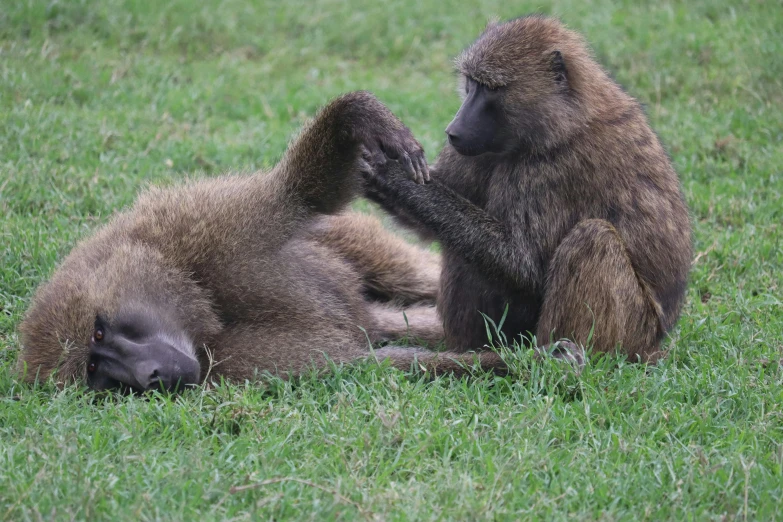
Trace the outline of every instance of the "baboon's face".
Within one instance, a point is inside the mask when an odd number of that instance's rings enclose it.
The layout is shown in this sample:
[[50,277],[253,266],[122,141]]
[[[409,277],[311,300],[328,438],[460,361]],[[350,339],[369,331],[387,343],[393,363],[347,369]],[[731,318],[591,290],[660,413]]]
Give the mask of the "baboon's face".
[[474,156],[489,152],[498,153],[504,152],[508,148],[509,136],[502,101],[503,87],[493,89],[476,81],[470,77],[465,77],[464,81],[465,89],[465,97],[463,103],[453,120],[446,129],[450,145],[461,155]]
[[200,376],[200,365],[195,356],[194,346],[181,329],[163,316],[157,315],[151,309],[140,312],[123,312],[110,319],[100,315],[96,317],[93,331],[89,343],[89,352],[86,369],[87,383],[90,388],[97,390],[114,390],[126,393],[141,393],[152,390],[173,392],[198,383]]
[[489,152],[500,153],[521,153],[551,147],[579,127],[582,108],[572,88],[568,68],[569,52],[580,47],[576,37],[565,31],[558,23],[535,17],[517,19],[503,24],[490,24],[485,31],[457,60],[457,68],[465,88],[464,101],[453,121],[446,130],[450,143],[458,153],[472,156]]

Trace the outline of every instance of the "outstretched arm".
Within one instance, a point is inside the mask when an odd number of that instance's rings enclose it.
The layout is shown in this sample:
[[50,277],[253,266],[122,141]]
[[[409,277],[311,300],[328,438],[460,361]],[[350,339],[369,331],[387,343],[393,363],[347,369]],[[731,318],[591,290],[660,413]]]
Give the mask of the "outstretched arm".
[[[397,224],[415,233],[421,241],[430,242],[437,240],[431,229],[424,225],[413,215],[406,211],[404,205],[400,205],[398,201],[389,194],[382,191],[380,184],[375,182],[367,173],[373,170],[368,164],[362,172],[367,178],[362,188],[364,197],[369,200],[377,204],[387,213],[392,216]],[[437,173],[430,166],[430,174],[437,177]]]
[[429,177],[423,149],[400,120],[371,93],[362,90],[341,96],[324,107],[314,119],[289,146],[283,158],[268,177],[270,183],[274,184],[273,192],[282,196],[288,206],[321,213],[333,213],[339,211],[356,195],[360,177],[357,169],[361,151],[366,149],[393,159],[399,160],[410,177],[422,182]]
[[415,219],[418,225],[427,229],[449,250],[478,267],[482,272],[507,281],[516,287],[536,290],[543,284],[544,272],[543,266],[531,253],[533,249],[527,248],[525,236],[512,236],[507,226],[449,188],[436,180],[424,185],[419,185],[407,179],[398,162],[372,161],[372,165],[366,163],[363,170],[367,185],[385,201],[384,207],[394,213],[403,214],[407,220]]

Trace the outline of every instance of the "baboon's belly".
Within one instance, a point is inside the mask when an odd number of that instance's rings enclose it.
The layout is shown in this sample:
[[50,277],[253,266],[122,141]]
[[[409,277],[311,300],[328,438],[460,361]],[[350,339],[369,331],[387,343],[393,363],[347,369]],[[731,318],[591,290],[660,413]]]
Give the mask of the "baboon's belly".
[[334,326],[347,325],[353,331],[356,324],[366,324],[368,320],[361,291],[361,281],[355,270],[343,259],[327,248],[313,241],[296,239],[291,241],[281,249],[280,256],[281,271],[285,276],[281,281],[280,293],[289,301],[290,305],[301,311],[312,310],[313,318],[317,317]]
[[474,350],[490,343],[487,331],[487,325],[492,336],[492,343],[499,344],[497,334],[491,322],[485,319],[485,315],[499,326],[507,305],[508,312],[500,330],[505,337],[505,341],[510,344],[515,340],[519,341],[519,336],[534,332],[541,304],[541,297],[523,293],[509,288],[500,281],[488,279],[462,260],[447,255],[441,281],[442,285],[442,293],[438,308],[444,320],[447,347],[451,350]]

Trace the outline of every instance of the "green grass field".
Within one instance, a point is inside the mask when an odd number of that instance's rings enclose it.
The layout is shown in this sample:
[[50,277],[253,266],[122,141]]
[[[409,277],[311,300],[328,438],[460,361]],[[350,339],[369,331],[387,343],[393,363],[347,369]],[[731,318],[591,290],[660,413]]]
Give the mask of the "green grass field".
[[[689,2],[567,1],[301,1],[4,0],[0,5],[0,359],[0,520],[435,519],[770,519],[783,517],[783,19],[780,1],[697,0]],[[78,240],[134,199],[140,187],[229,170],[251,170],[275,164],[293,131],[322,104],[339,93],[359,88],[372,90],[410,126],[433,159],[444,140],[443,130],[458,106],[450,60],[477,36],[489,17],[507,18],[535,11],[557,15],[589,38],[599,59],[628,90],[644,102],[681,175],[695,228],[695,259],[687,302],[680,324],[667,342],[669,358],[649,369],[610,358],[593,362],[577,380],[552,365],[524,365],[511,378],[431,379],[372,365],[336,370],[332,376],[192,390],[175,399],[165,397],[97,399],[75,386],[58,392],[50,383],[34,387],[18,384],[12,371],[18,348],[16,328],[34,290]]]

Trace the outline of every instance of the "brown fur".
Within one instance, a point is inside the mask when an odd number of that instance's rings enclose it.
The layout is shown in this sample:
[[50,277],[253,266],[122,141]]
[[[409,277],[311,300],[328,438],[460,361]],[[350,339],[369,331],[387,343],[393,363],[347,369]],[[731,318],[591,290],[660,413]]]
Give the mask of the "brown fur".
[[353,264],[362,275],[364,283],[371,295],[400,304],[406,304],[426,302],[435,303],[439,286],[438,282],[441,270],[440,257],[432,252],[415,247],[399,236],[390,234],[386,231],[378,220],[368,215],[355,214],[330,217],[323,220],[323,226],[314,231],[313,238],[327,245]]
[[508,339],[532,332],[541,345],[564,337],[586,346],[592,330],[594,350],[607,353],[619,346],[632,360],[653,361],[660,355],[660,341],[676,322],[682,306],[691,256],[691,228],[678,177],[638,102],[612,81],[592,57],[583,39],[554,19],[534,16],[491,25],[456,61],[464,83],[466,76],[489,88],[500,101],[512,145],[502,152],[463,156],[448,144],[430,170],[434,182],[416,186],[400,176],[394,163],[376,162],[368,176],[368,195],[426,236],[442,241],[444,262],[438,306],[444,318],[447,349],[458,351],[476,349],[488,341],[482,312],[498,322],[507,304],[510,310],[502,331]]
[[[355,193],[358,178],[357,165],[362,149],[381,146],[389,155],[423,160],[422,150],[406,128],[369,92],[344,95],[327,106],[290,146],[280,163],[269,172],[202,180],[169,189],[152,188],[142,195],[131,209],[118,214],[106,225],[76,246],[52,277],[37,292],[20,328],[22,348],[17,365],[28,381],[55,374],[59,383],[85,379],[93,325],[98,314],[112,320],[141,313],[170,329],[163,334],[190,343],[201,364],[201,380],[212,363],[212,376],[244,381],[263,371],[298,373],[312,364],[323,365],[326,356],[338,363],[365,358],[371,353],[367,342],[404,338],[436,344],[444,335],[434,307],[421,304],[435,299],[439,258],[397,240],[370,218],[347,214],[330,217],[323,214],[339,213]],[[390,356],[394,365],[407,369],[418,357],[437,366],[444,356],[418,348],[389,348],[375,353]],[[411,304],[407,323],[394,302]],[[376,294],[374,302],[365,298],[370,289]]]

